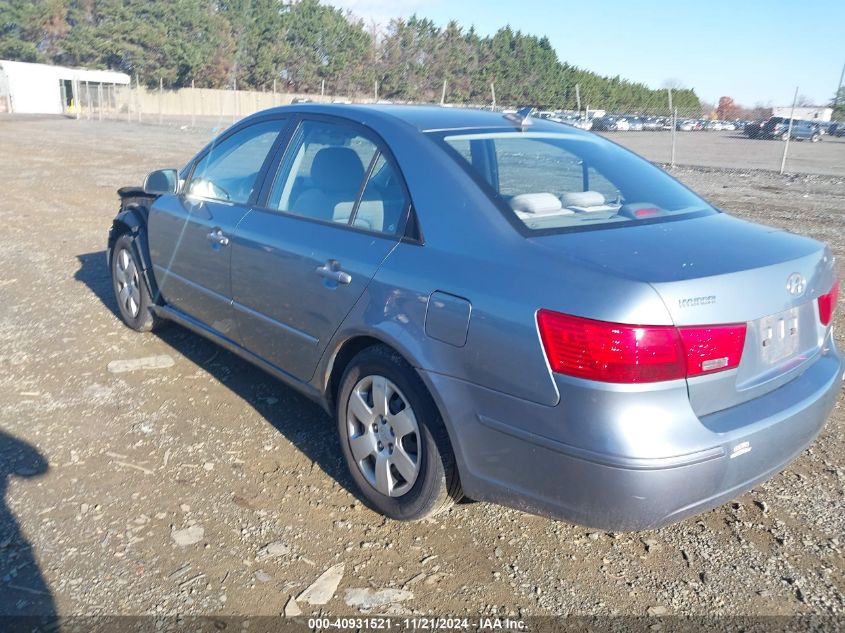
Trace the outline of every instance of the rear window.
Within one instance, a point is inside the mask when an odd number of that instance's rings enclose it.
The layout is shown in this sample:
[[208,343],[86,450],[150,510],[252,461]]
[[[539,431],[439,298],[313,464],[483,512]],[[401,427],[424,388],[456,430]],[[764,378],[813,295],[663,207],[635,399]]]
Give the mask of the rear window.
[[455,160],[471,173],[496,203],[519,221],[528,231],[550,231],[583,229],[666,220],[689,214],[717,213],[710,205],[657,167],[628,151],[599,137],[527,131],[526,132],[438,133],[439,138]]

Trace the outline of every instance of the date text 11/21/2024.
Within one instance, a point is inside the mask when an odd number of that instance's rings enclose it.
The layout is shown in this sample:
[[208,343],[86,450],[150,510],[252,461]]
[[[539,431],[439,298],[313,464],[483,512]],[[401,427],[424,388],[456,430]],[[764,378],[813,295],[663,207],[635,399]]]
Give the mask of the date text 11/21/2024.
[[526,623],[520,619],[492,617],[485,617],[474,619],[463,617],[416,617],[412,618],[368,617],[309,618],[307,622],[308,628],[313,631],[330,630],[427,630],[435,631],[442,630],[485,630],[522,631],[526,630]]

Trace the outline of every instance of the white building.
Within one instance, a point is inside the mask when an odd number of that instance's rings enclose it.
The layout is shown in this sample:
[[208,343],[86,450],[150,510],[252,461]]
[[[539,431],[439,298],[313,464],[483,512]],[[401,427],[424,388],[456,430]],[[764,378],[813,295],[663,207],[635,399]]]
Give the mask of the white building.
[[130,77],[126,74],[117,72],[63,67],[49,65],[0,60],[0,112],[54,114],[78,111],[81,102],[102,104],[113,99],[114,87],[129,85]]
[[[794,115],[794,119],[816,121],[823,122],[827,122],[831,121],[833,109],[829,107],[817,106],[803,106],[795,108]],[[792,106],[785,106],[783,107],[773,107],[773,116],[780,117],[789,118],[792,111]]]

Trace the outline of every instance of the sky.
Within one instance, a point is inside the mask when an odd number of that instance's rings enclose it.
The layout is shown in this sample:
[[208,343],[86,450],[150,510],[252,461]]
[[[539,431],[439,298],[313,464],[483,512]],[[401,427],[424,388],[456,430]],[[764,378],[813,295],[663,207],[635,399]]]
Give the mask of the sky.
[[677,80],[686,87],[694,88],[700,99],[716,103],[721,96],[730,96],[740,105],[791,105],[796,88],[814,104],[827,104],[834,96],[845,61],[845,0],[746,0],[693,2],[686,0],[603,0],[599,2],[560,0],[532,0],[525,2],[486,0],[321,0],[325,3],[351,10],[355,16],[385,25],[393,17],[406,17],[414,13],[442,26],[453,19],[466,28],[473,24],[480,35],[489,35],[505,25],[532,35],[547,36],[561,60],[608,77],[617,75],[658,89],[669,80]]

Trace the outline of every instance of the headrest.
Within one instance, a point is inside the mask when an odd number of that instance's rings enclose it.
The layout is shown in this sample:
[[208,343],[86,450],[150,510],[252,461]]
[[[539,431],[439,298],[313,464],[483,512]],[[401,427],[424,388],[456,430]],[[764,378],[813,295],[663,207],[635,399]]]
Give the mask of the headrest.
[[326,147],[318,151],[314,157],[311,168],[311,177],[315,188],[331,191],[346,191],[357,190],[364,177],[364,167],[357,153],[352,149],[345,147]]
[[568,192],[564,193],[560,196],[560,200],[563,206],[568,207],[572,207],[587,208],[605,205],[605,197],[600,193],[596,191],[585,191],[583,192]]
[[551,193],[527,193],[515,195],[511,200],[510,205],[514,211],[535,215],[542,215],[555,213],[560,211],[562,207],[560,199]]

